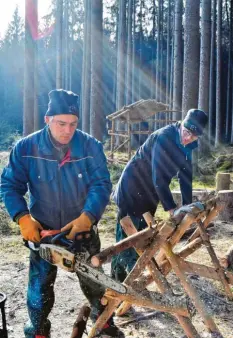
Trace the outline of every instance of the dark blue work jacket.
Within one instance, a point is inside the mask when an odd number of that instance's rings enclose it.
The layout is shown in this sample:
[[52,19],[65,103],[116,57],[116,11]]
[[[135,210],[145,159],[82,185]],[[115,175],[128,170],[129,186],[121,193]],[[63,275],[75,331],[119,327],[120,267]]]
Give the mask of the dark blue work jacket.
[[[29,210],[32,216],[44,225],[52,229],[59,229],[77,217],[84,211],[90,212],[98,222],[108,202],[112,187],[108,170],[106,164],[106,160],[101,143],[89,135],[77,129],[70,143],[71,156],[68,162],[61,166],[54,155],[53,146],[50,140],[47,127],[45,128],[20,140],[13,149],[10,155],[9,163],[3,171],[1,179],[1,194],[7,209],[13,220],[20,213]],[[29,194],[29,203],[27,203],[24,196],[28,190]]]
[[160,200],[165,211],[172,209],[176,207],[169,186],[173,177],[178,175],[182,196],[182,204],[188,204],[192,202],[192,166],[191,159],[192,149],[197,148],[197,141],[193,142],[185,147],[181,144],[179,132],[180,124],[179,122],[160,129],[151,134],[142,146],[138,150],[133,158],[129,161],[124,170],[116,187],[113,197],[118,206],[123,214],[128,214],[140,216],[145,212],[149,211],[153,213],[156,209],[158,203]]

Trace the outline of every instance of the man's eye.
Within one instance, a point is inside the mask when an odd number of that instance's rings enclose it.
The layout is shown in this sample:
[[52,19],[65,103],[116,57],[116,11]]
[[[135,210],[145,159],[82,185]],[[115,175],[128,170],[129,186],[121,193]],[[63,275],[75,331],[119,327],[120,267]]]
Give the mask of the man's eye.
[[71,127],[76,127],[77,125],[77,123],[73,123],[72,125],[71,123]]
[[63,127],[67,124],[61,122],[59,122],[59,126]]

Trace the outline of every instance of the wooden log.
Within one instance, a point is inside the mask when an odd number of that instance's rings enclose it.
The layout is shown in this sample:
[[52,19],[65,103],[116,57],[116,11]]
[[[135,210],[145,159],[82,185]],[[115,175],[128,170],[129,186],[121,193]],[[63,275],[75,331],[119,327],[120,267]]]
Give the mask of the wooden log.
[[[147,264],[147,267],[151,274],[161,293],[165,293],[166,292],[170,294],[171,295],[173,295],[171,288],[165,277],[161,274],[157,265],[157,263],[153,257],[152,258]],[[120,223],[125,233],[129,236],[138,232],[132,221],[130,217],[129,218],[125,218],[120,221]],[[135,247],[135,249],[139,255],[140,257],[143,253],[143,249],[137,249],[137,247]],[[150,222],[151,222],[152,225],[152,219]]]
[[71,333],[71,338],[81,338],[86,328],[86,324],[91,310],[89,306],[87,305],[83,305],[80,310],[77,318],[73,326],[72,335]]
[[[215,268],[203,265],[196,263],[191,262],[180,259],[180,265],[182,269],[185,273],[194,274],[198,275],[202,277],[219,281],[219,276]],[[229,284],[233,285],[233,273],[228,271],[225,271],[225,273],[227,280]]]
[[[130,285],[134,282],[134,281],[141,273],[144,269],[147,264],[151,259],[159,248],[162,242],[168,238],[174,230],[174,224],[171,222],[165,222],[164,226],[161,229],[159,233],[148,247],[139,258],[131,272],[129,274],[124,281],[125,284]],[[123,304],[118,311],[118,315],[121,315],[125,310],[130,308],[130,304]],[[129,229],[130,227],[132,232],[133,231],[133,227],[132,222],[128,221],[130,220],[128,219],[125,220],[129,223]],[[120,221],[124,223],[124,219]],[[141,232],[137,233],[140,234]]]
[[231,177],[230,173],[226,173],[218,172],[216,175],[216,190],[217,192],[223,190],[229,190],[230,188],[231,181]]
[[177,252],[176,254],[181,258],[185,258],[192,254],[194,252],[202,246],[202,239],[200,238],[196,238],[191,242],[186,245],[178,251]]
[[[177,229],[172,236],[170,240],[171,245],[174,246],[180,239],[184,234],[187,229],[196,221],[197,217],[197,216],[191,214],[187,214],[183,219],[179,225]],[[160,253],[156,256],[156,261],[158,262],[159,266],[163,260],[164,260],[165,256],[163,252],[158,252]]]
[[198,312],[199,312],[203,319],[207,327],[211,332],[216,333],[220,333],[215,323],[210,315],[206,309],[198,294],[196,292],[194,288],[190,282],[189,284],[184,273],[180,265],[180,259],[173,253],[171,244],[166,242],[162,244],[163,248],[167,258],[169,261],[174,271],[179,279],[185,290],[192,300]]
[[130,236],[119,242],[103,250],[98,254],[92,257],[91,262],[94,267],[98,267],[105,263],[109,262],[113,256],[121,252],[122,251],[134,246],[136,244],[138,248],[142,248],[148,245],[151,241],[153,237],[158,231],[152,227],[152,228],[145,229],[134,235]]
[[[221,206],[219,202],[216,206],[212,207],[212,208],[206,216],[203,222],[205,228],[207,228],[209,223],[217,216],[222,207],[222,204]],[[192,235],[188,238],[187,242],[191,242],[192,241],[200,235],[200,232],[198,228],[197,228]]]
[[233,221],[233,190],[222,190],[218,192],[218,195],[221,203],[224,204],[224,208],[220,211],[218,218],[220,220],[226,221],[229,222]]
[[[104,310],[98,318],[97,320],[90,331],[88,338],[93,338],[100,334],[101,329],[103,328],[105,324],[112,315],[120,303],[121,301],[117,298],[113,299],[109,299],[108,303],[105,308]],[[107,297],[106,295],[106,291],[105,293],[105,297]]]
[[[185,273],[194,274],[198,275],[202,277],[219,281],[219,276],[215,268],[188,261],[183,261],[185,260],[180,258],[180,265],[182,269]],[[139,278],[132,283],[132,289],[140,291],[144,289],[150,284],[154,281],[150,274],[145,274]],[[171,267],[169,262],[165,261],[160,267],[161,271],[165,276],[171,271]],[[233,285],[233,273],[229,271],[225,271],[225,275],[229,284]]]
[[[144,269],[147,264],[159,249],[161,245],[174,231],[174,224],[171,222],[165,222],[165,223],[158,234],[156,236],[137,261],[134,267],[126,278],[124,282],[124,283],[129,284],[137,278],[141,273]],[[140,232],[136,234],[140,236]]]
[[[172,296],[173,298],[173,293],[171,288],[165,277],[163,275],[159,270],[156,262],[153,257],[150,262],[148,262],[147,266],[150,272],[151,276],[156,283],[161,293]],[[184,330],[185,334],[190,338],[198,338],[200,337],[196,330],[192,324],[189,318],[176,314],[174,315]],[[137,232],[137,230],[132,222],[131,218],[121,220],[121,225],[128,236],[133,234]],[[131,304],[128,302],[124,301],[116,311],[116,315],[122,315],[130,308]],[[143,216],[147,223],[152,226],[154,219],[150,213],[145,213]],[[142,255],[142,250],[138,250],[139,255]]]
[[175,315],[179,323],[183,329],[185,333],[188,338],[201,338],[201,337],[196,330],[191,321],[189,318],[183,316]]
[[220,261],[221,266],[223,266],[225,268],[231,269],[233,272],[233,246],[231,246],[227,251],[225,255],[221,257],[219,261]]
[[137,306],[149,308],[173,314],[178,314],[185,317],[189,317],[190,316],[189,312],[187,308],[186,301],[185,297],[176,296],[170,297],[166,297],[158,293],[146,290],[142,291],[141,293],[135,292],[132,288],[128,287],[127,290],[127,294],[120,294],[113,290],[107,289],[105,296],[109,298],[118,299],[122,301],[126,301]]
[[228,298],[231,300],[233,299],[233,295],[232,292],[225,275],[223,269],[220,264],[216,254],[206,233],[205,230],[204,226],[200,220],[198,223],[198,225],[201,237],[203,241],[203,243],[206,247],[209,254],[219,276],[219,278],[224,288]]
[[[202,245],[202,240],[201,238],[197,238],[197,239],[193,241],[176,253],[179,257],[184,259],[192,253]],[[153,278],[149,275],[148,274],[140,277],[139,279],[135,280],[133,285],[131,286],[136,290],[141,290],[146,287],[153,282]],[[163,261],[159,264],[159,268],[163,275],[166,276],[171,270],[172,269],[170,263],[166,258],[164,261]],[[195,273],[194,271],[191,273]]]
[[143,214],[143,218],[144,218],[148,226],[151,227],[154,223],[154,218],[151,214],[150,212],[147,212]]

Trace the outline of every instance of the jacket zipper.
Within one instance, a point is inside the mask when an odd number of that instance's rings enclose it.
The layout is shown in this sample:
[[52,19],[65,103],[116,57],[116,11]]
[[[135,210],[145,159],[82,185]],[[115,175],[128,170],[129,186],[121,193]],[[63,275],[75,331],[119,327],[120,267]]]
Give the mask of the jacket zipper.
[[61,185],[62,187],[61,180],[61,167],[59,166],[59,162],[58,165],[58,177],[59,193],[59,202],[60,218],[60,227],[61,229],[63,222],[62,224],[63,220],[63,216],[62,201],[62,192]]

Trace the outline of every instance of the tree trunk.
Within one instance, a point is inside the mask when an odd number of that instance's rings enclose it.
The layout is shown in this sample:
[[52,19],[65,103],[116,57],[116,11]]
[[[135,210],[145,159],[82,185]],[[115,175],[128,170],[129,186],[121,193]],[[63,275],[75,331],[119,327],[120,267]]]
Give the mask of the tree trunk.
[[215,98],[216,92],[216,65],[215,61],[216,61],[215,57],[216,45],[216,0],[212,0],[212,15],[211,36],[211,45],[210,66],[210,79],[209,84],[210,82],[209,101],[209,131],[208,129],[210,145],[214,143],[215,135],[215,125],[216,119],[215,110],[216,102]]
[[92,136],[96,138],[101,142],[103,138],[104,118],[102,107],[102,57],[103,53],[102,48],[102,38],[103,34],[102,25],[102,19],[103,7],[102,0],[96,0],[92,2],[92,16],[91,20],[92,24],[91,37],[91,94],[90,119],[90,131]]
[[169,0],[167,7],[168,5],[167,22],[167,50],[166,69],[166,104],[169,104],[169,99],[170,83],[171,65],[171,27],[171,4]]
[[[37,99],[35,103],[35,96],[37,87],[35,83],[36,77],[37,49],[37,44],[35,38],[38,27],[37,0],[26,0],[25,3],[25,55],[24,78],[24,105],[23,128],[23,132],[24,136],[28,135],[34,131],[34,120],[35,116],[38,123],[37,115],[38,116],[36,107],[37,105]],[[36,125],[37,128],[37,122]]]
[[221,82],[222,76],[221,72],[222,56],[222,0],[218,0],[217,3],[217,52],[216,73],[216,127],[215,146],[217,146],[221,144],[222,138],[221,127],[222,129],[222,117],[221,106],[222,108],[221,101],[222,97],[221,88]]
[[231,135],[231,131],[232,117],[231,113],[232,105],[232,59],[233,61],[232,54],[232,39],[233,19],[233,1],[230,1],[230,9],[229,28],[229,43],[228,62],[228,70],[227,89],[227,98],[226,117],[226,143],[229,143]]
[[85,0],[84,4],[85,6],[85,12],[84,35],[83,57],[82,70],[82,101],[81,99],[82,105],[82,130],[87,133],[90,133],[90,99],[91,77],[91,71],[90,73],[91,65],[91,3],[89,0]]
[[[183,4],[183,0],[176,0],[175,5],[175,14],[174,37],[174,69],[173,74],[174,72],[173,87],[173,109],[179,111],[181,111],[182,103],[182,93],[183,71],[183,55],[182,26],[182,20]],[[174,116],[176,120],[180,120],[182,117],[182,113],[174,113],[175,116]]]
[[68,90],[68,84],[69,66],[69,0],[65,0],[64,7],[64,52],[65,56],[64,61],[64,89]]
[[209,101],[209,87],[210,65],[210,48],[211,26],[211,0],[203,0],[202,3],[201,27],[201,37],[200,60],[200,67],[199,90],[199,96],[198,107],[208,113]]
[[160,25],[161,19],[161,0],[158,0],[158,6],[157,25],[157,44],[156,63],[156,100],[159,101],[160,101],[160,91],[161,89],[159,85],[160,85],[160,64],[160,57],[161,45],[160,47],[161,39],[161,23]]
[[129,0],[128,7],[128,23],[127,21],[128,28],[128,32],[127,55],[127,86],[126,91],[127,89],[126,96],[126,104],[128,104],[132,103],[132,25],[133,5],[133,0]]
[[62,52],[63,48],[62,44],[63,32],[63,0],[57,0],[57,4],[56,23],[56,88],[62,88]]
[[[160,68],[159,74],[159,78],[160,96],[160,102],[165,102],[165,88],[163,82],[164,61],[163,52],[163,37],[164,39],[163,30],[164,10],[163,5],[164,7],[164,1],[162,0],[160,0],[161,11],[160,20],[160,63],[159,70]],[[160,117],[160,119],[164,119],[163,114],[159,113]],[[160,126],[161,127],[163,126],[163,122]]]
[[186,0],[185,14],[184,33],[184,64],[183,87],[183,101],[182,103],[183,117],[185,116],[189,109],[198,107],[198,96],[199,74],[200,45],[199,26],[199,20],[200,0]]
[[[211,30],[211,0],[203,0],[202,3],[201,27],[201,38],[200,61],[200,67],[199,90],[199,95],[198,108],[208,112],[209,104],[209,89],[210,67],[210,52]],[[200,143],[200,152],[205,153],[208,148],[208,133],[205,129],[204,136]]]
[[156,14],[155,7],[155,0],[153,0],[153,2],[152,7],[153,5],[152,14],[152,20],[153,24],[152,29],[152,43],[151,62],[151,91],[150,96],[152,99],[156,97],[156,79],[155,60],[155,44],[154,46],[155,40],[156,23],[156,19],[155,12]]
[[117,69],[117,103],[116,107],[118,111],[119,110],[123,107],[125,100],[124,101],[125,85],[125,66],[126,44],[126,0],[120,0],[119,22],[118,37],[118,48]]
[[136,45],[135,41],[136,23],[136,7],[135,0],[133,0],[133,29],[132,46],[133,57],[132,62],[132,102],[135,102],[136,100],[136,93],[137,89],[136,82]]

